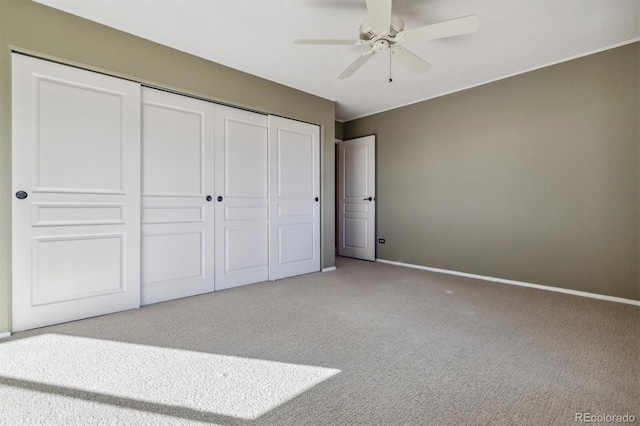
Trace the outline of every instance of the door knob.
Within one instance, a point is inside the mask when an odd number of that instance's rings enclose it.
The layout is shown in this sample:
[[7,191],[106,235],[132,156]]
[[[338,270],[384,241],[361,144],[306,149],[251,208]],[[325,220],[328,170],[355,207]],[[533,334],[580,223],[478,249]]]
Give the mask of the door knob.
[[212,202],[212,196],[208,195],[206,197],[206,201],[210,202],[211,200]]
[[315,201],[318,202],[319,200],[319,198],[317,197],[315,197]]
[[28,196],[27,192],[23,191],[19,191],[14,195],[19,199],[26,199]]
[[222,196],[218,196],[217,199],[218,202],[222,202],[223,201],[223,197]]
[[369,198],[364,198],[365,201],[371,201],[374,199],[371,197],[367,197]]

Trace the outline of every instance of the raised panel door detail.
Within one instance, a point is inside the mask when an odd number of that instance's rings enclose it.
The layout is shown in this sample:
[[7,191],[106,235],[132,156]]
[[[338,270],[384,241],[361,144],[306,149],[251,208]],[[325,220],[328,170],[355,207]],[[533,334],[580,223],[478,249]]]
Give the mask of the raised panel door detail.
[[314,174],[313,163],[314,159],[313,144],[313,137],[308,134],[303,134],[286,130],[279,130],[278,141],[278,196],[289,198],[308,198],[313,196],[314,192]]
[[203,205],[175,205],[171,206],[165,205],[155,205],[151,206],[144,206],[142,210],[142,224],[160,224],[183,223],[204,222],[204,209]]
[[251,206],[247,207],[235,206],[225,206],[225,220],[264,220],[268,219],[268,207],[257,207]]
[[230,197],[267,197],[267,165],[267,127],[228,118],[225,122],[226,130],[224,154],[225,162],[224,166],[225,172],[225,196]]
[[32,306],[98,296],[120,292],[124,290],[124,270],[123,235],[97,235],[93,236],[67,236],[34,238],[34,265],[36,273],[32,289]]
[[361,202],[365,200],[361,200],[357,203],[349,203],[345,202],[344,205],[343,212],[346,213],[368,213],[369,209],[369,205],[368,204],[364,204]]
[[203,278],[204,272],[205,252],[203,246],[203,232],[186,233],[148,234],[143,236],[142,243],[143,262],[142,277],[144,286],[176,280],[194,278]]
[[344,218],[344,227],[345,231],[344,236],[344,246],[350,248],[367,249],[367,220],[359,218]]
[[[224,245],[226,262],[225,271],[229,272],[267,266],[268,264],[268,256],[267,252],[268,242],[268,231],[266,227],[251,227],[235,229],[226,228],[225,233],[225,243]],[[252,250],[247,250],[250,246]]]
[[280,241],[279,248],[279,261],[281,265],[303,262],[313,260],[315,254],[314,223],[303,223],[299,224],[280,225],[278,228],[278,237]]
[[107,225],[112,224],[125,224],[125,204],[79,203],[33,203],[33,220],[32,224],[34,227],[57,226]]
[[345,178],[344,183],[344,195],[346,198],[353,197],[368,197],[367,172],[367,147],[359,147],[356,148],[345,150],[344,157],[344,166],[343,170]]
[[68,81],[48,79],[38,76],[37,80],[36,106],[37,122],[35,152],[35,191],[48,192],[122,193],[124,181],[123,170],[124,155],[123,148],[123,94],[94,87],[76,84]]
[[291,204],[287,205],[282,205],[278,206],[278,218],[314,218],[314,204]]
[[143,106],[143,196],[203,196],[203,158],[204,144],[203,113],[198,111],[192,111],[148,103]]

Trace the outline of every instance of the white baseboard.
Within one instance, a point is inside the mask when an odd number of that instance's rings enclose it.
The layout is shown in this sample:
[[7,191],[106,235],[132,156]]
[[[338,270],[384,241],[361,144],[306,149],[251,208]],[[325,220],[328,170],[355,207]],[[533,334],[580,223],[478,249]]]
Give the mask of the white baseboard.
[[11,333],[9,332],[2,332],[4,333],[0,333],[0,339],[6,338],[11,336]]
[[336,270],[336,267],[334,266],[330,267],[324,268],[323,267],[322,272],[328,272]]
[[586,292],[562,288],[542,285],[512,280],[498,278],[480,275],[461,272],[443,269],[405,263],[380,259],[376,259],[377,262],[412,268],[453,275],[501,283],[545,290],[585,297],[621,303],[640,306],[640,301],[629,299]]

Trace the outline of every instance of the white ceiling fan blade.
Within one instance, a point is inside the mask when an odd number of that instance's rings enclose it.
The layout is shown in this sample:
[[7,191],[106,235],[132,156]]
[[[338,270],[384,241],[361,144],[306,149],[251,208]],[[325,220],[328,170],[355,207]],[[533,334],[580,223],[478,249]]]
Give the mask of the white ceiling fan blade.
[[391,48],[391,57],[398,62],[414,73],[419,74],[424,73],[431,69],[431,65],[419,57],[403,47],[398,45],[396,45]]
[[352,75],[363,65],[374,55],[374,51],[372,50],[365,53],[360,56],[340,74],[337,78],[340,79],[344,79],[349,77]]
[[334,39],[299,39],[294,41],[294,44],[307,45],[357,45],[361,44],[360,40]]
[[391,21],[392,0],[366,0],[369,21],[372,31],[377,34],[385,33],[389,32]]
[[478,30],[480,23],[478,16],[473,15],[421,27],[401,32],[397,35],[396,40],[407,42],[414,41],[425,41],[472,33]]

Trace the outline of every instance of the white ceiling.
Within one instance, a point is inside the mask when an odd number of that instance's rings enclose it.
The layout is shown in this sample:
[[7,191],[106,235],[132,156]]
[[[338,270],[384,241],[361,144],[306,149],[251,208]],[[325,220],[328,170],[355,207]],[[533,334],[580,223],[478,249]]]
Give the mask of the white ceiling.
[[348,80],[336,80],[337,76],[360,54],[366,50],[366,46],[315,46],[293,45],[292,40],[300,38],[358,38],[358,27],[366,17],[365,0],[36,0],[41,3],[213,61],[307,92],[336,101],[336,120],[345,121],[453,92],[611,47],[640,39],[640,0],[393,0],[393,14],[402,18],[407,29],[474,14],[480,18],[481,26],[478,33],[444,39],[406,44],[408,48],[434,66],[427,74],[413,75],[399,65],[393,64],[393,82],[389,83],[389,58],[385,55],[376,55]]

